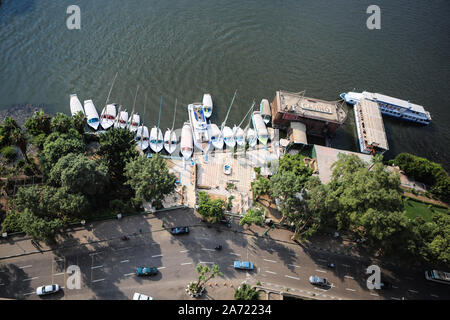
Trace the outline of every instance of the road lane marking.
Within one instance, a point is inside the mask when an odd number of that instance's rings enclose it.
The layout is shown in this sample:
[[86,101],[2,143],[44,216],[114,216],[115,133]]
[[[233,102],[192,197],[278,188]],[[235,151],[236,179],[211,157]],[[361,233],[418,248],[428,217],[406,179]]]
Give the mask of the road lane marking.
[[370,295],[375,296],[380,296],[378,294],[374,293],[370,293]]
[[159,267],[156,269],[160,270],[161,269],[165,269],[167,267],[161,266],[163,267]]
[[94,266],[90,268],[92,269],[102,268],[104,266],[102,265],[98,265],[100,266]]
[[63,275],[66,273],[64,272],[59,273],[53,274],[54,276]]
[[297,280],[301,280],[297,277],[289,276],[290,275],[285,275],[285,277]]
[[318,261],[327,262],[327,260],[323,259],[317,259]]
[[355,279],[351,276],[346,275],[343,277],[350,279]]
[[101,252],[96,252],[98,253],[94,253],[88,254],[91,256],[97,255],[103,253]]
[[275,272],[269,271],[266,270],[265,272],[272,274],[277,274]]
[[396,289],[398,289],[398,287],[393,285],[392,287]]
[[352,266],[345,264],[341,264],[346,267],[350,267]]
[[158,257],[162,257],[164,255],[160,254],[158,255],[153,255],[152,258]]
[[267,259],[262,259],[265,261],[269,262],[276,263],[276,261]]
[[106,279],[99,279],[95,280],[92,280],[92,283],[97,282],[103,281]]
[[188,250],[183,250],[178,252],[183,253],[190,251]]
[[34,280],[40,278],[38,277],[32,277],[34,278],[29,278],[22,280],[25,281],[29,281]]
[[322,270],[316,269],[317,272],[327,273],[327,272]]
[[28,265],[24,266],[18,268],[20,269],[23,269],[32,267],[32,265]]
[[25,293],[24,296],[31,295],[31,294],[35,294],[35,292],[31,292],[29,293]]
[[300,266],[291,264],[287,264],[288,266],[292,266],[298,268],[300,268]]
[[128,276],[136,274],[133,272],[134,273],[130,273],[124,274],[124,276]]
[[437,298],[439,298],[439,296],[434,294],[430,294],[430,296]]
[[320,291],[328,291],[325,289],[315,287],[313,288]]
[[234,253],[233,252],[229,254],[232,254],[230,255],[240,256],[240,254]]
[[120,261],[120,263],[126,263],[130,261],[128,260],[124,260]]
[[192,264],[192,262],[189,262],[185,263],[181,263],[181,265],[188,265]]
[[133,247],[124,247],[116,249],[116,251],[125,250],[132,248]]
[[214,262],[199,262],[202,264],[214,264]]
[[354,291],[353,292],[357,290],[354,289],[346,288],[346,290],[350,291]]
[[408,290],[409,292],[416,293],[417,295],[418,291],[414,290],[410,290],[412,289]]
[[208,240],[211,238],[198,237],[196,239]]
[[215,251],[215,249],[202,248],[201,250],[208,251]]
[[396,300],[400,300],[400,298],[392,297],[391,298],[391,299]]

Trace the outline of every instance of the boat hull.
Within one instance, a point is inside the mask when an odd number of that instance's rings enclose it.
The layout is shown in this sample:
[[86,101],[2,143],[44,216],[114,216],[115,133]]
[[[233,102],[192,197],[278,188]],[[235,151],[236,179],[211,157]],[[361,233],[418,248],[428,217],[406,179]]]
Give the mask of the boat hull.
[[206,93],[207,94],[204,94],[202,102],[203,108],[204,113],[206,118],[210,118],[212,114],[213,106],[212,99],[210,94]]
[[236,143],[236,142],[234,138],[232,129],[226,126],[223,129],[222,133],[224,142],[228,147],[233,148],[235,147]]
[[84,107],[86,115],[88,125],[93,129],[96,130],[98,129],[100,123],[98,113],[92,100],[85,100],[84,103]]
[[81,103],[76,94],[71,94],[70,97],[70,105],[71,115],[73,116],[77,114],[78,112],[82,112],[84,116],[85,114],[85,112],[83,107]]
[[160,129],[155,127],[154,126],[151,130],[150,135],[150,147],[153,152],[158,153],[163,149],[163,141],[164,141],[162,133]]
[[170,154],[172,154],[176,149],[177,144],[177,140],[175,132],[169,129],[167,129],[164,136],[164,149]]
[[189,160],[192,156],[193,150],[193,144],[192,131],[191,127],[189,123],[185,123],[183,126],[181,135],[180,146],[181,151],[180,149],[182,155],[185,160]]

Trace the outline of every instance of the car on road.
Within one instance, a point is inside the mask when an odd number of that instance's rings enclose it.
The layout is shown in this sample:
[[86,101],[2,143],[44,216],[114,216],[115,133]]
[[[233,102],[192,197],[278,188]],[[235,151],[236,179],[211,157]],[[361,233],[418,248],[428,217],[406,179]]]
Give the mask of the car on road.
[[309,277],[309,282],[314,285],[321,286],[328,286],[330,285],[327,279],[319,277],[314,275]]
[[158,269],[155,267],[138,267],[136,271],[136,275],[139,276],[150,276],[158,274]]
[[185,227],[175,227],[170,229],[170,233],[176,235],[180,234],[189,233],[189,227],[187,226],[183,226]]
[[153,300],[153,298],[149,296],[139,293],[135,292],[133,296],[133,300]]
[[53,284],[51,285],[47,285],[38,287],[36,290],[36,294],[39,296],[47,295],[50,294],[58,292],[60,289],[59,285],[57,284]]
[[234,268],[238,269],[249,270],[253,270],[254,268],[253,262],[247,261],[241,261],[238,260],[234,261]]

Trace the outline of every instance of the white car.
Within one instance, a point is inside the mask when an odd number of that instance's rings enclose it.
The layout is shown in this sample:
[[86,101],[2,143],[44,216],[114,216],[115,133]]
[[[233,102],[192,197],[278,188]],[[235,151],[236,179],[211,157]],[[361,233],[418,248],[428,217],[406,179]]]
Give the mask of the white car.
[[153,300],[153,298],[149,296],[139,293],[135,292],[133,296],[133,300]]
[[36,294],[39,296],[55,293],[59,291],[60,289],[60,288],[58,284],[51,284],[53,285],[49,285],[38,287],[36,290]]

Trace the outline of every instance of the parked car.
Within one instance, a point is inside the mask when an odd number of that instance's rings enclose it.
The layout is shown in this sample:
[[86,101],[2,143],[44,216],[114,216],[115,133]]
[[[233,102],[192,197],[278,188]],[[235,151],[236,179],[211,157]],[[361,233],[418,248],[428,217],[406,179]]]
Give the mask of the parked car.
[[139,276],[150,276],[158,274],[158,269],[155,267],[138,267],[136,271],[136,274]]
[[175,227],[170,229],[170,233],[175,235],[180,234],[189,233],[189,227],[187,226],[183,226],[185,227]]
[[139,293],[135,292],[133,296],[133,300],[153,300],[153,298],[149,296]]
[[253,262],[247,261],[242,261],[236,260],[238,261],[234,261],[234,268],[238,269],[249,270],[253,270],[254,268]]
[[323,286],[328,286],[330,285],[327,279],[316,276],[310,276],[309,278],[309,282],[314,285]]
[[60,289],[59,285],[57,284],[53,284],[51,285],[41,286],[36,289],[36,293],[39,297],[40,296],[46,295],[58,292]]

